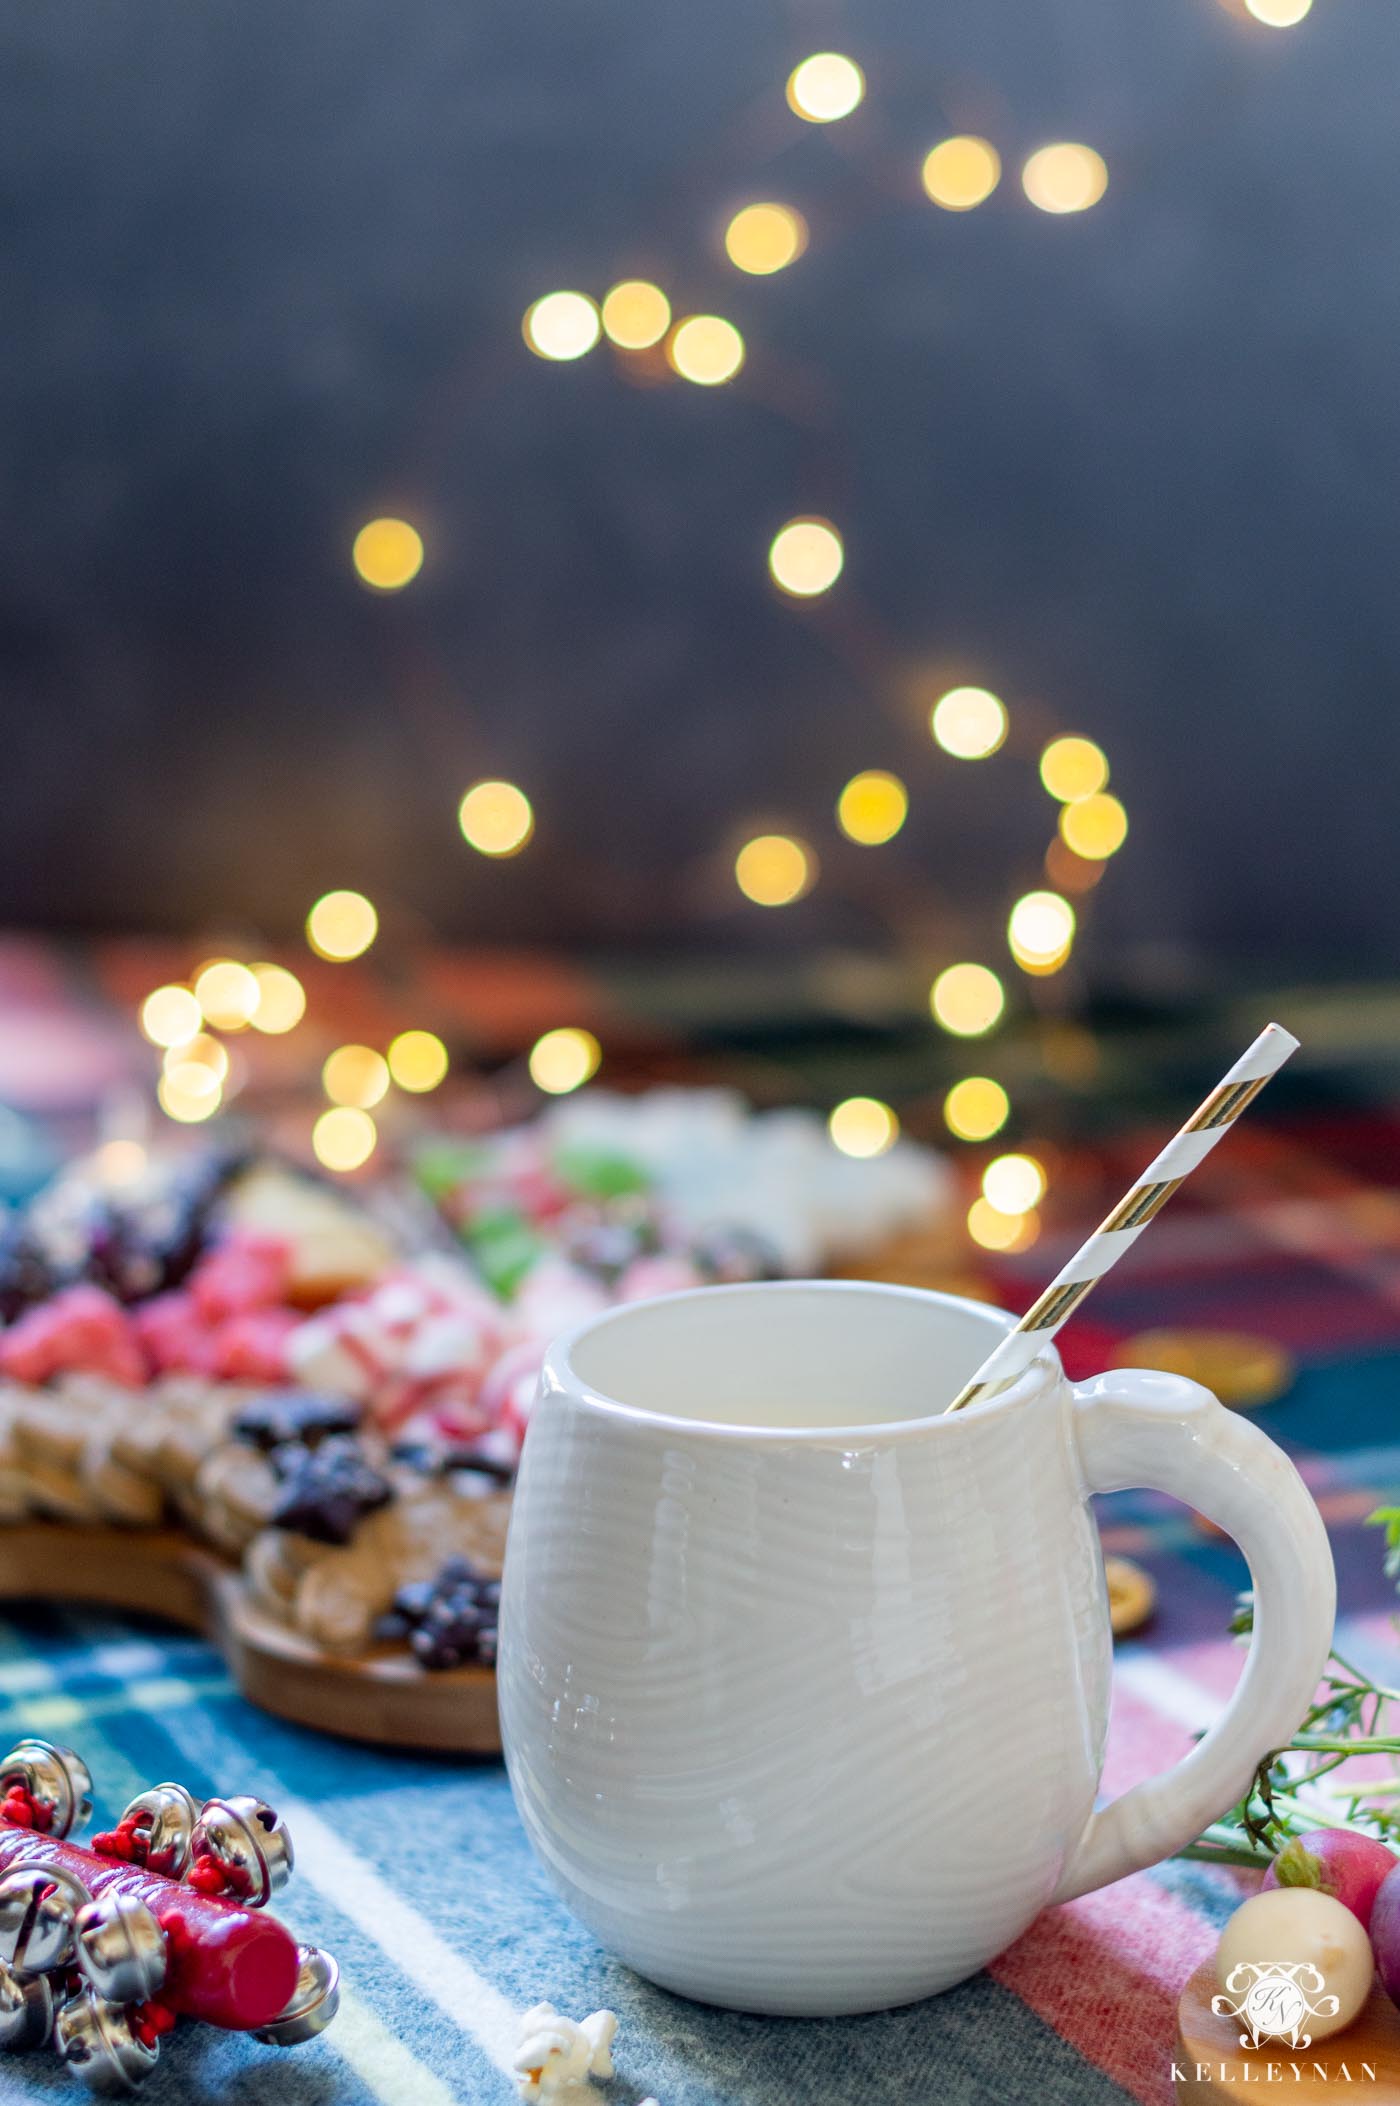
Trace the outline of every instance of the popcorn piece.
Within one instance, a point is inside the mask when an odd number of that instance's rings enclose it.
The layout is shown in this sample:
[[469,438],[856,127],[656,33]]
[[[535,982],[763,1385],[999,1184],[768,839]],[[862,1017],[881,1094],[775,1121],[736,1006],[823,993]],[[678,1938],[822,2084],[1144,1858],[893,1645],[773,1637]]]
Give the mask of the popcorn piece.
[[609,2079],[615,2074],[610,2050],[618,2022],[613,2012],[601,2009],[578,2023],[556,2012],[551,2003],[543,2002],[522,2014],[519,2041],[512,2063],[523,2101],[578,2100],[592,2078]]

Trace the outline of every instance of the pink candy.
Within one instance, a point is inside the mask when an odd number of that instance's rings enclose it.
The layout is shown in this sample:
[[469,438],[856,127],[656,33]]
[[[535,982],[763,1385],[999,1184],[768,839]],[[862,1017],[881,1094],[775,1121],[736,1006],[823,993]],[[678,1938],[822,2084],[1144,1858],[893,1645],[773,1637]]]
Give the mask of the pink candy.
[[393,1429],[421,1419],[455,1440],[469,1440],[489,1424],[478,1403],[480,1385],[503,1345],[503,1311],[490,1295],[465,1275],[427,1267],[390,1274],[365,1295],[323,1310],[300,1326],[287,1345],[295,1377],[307,1384],[359,1398],[382,1426]]
[[292,1255],[290,1246],[281,1239],[248,1233],[234,1235],[200,1261],[190,1278],[190,1292],[199,1315],[210,1326],[244,1313],[286,1302],[291,1279]]
[[40,1384],[61,1372],[88,1371],[134,1388],[143,1385],[147,1377],[146,1358],[128,1312],[111,1296],[95,1285],[79,1284],[63,1290],[21,1316],[9,1330],[0,1335],[0,1372],[21,1383]]

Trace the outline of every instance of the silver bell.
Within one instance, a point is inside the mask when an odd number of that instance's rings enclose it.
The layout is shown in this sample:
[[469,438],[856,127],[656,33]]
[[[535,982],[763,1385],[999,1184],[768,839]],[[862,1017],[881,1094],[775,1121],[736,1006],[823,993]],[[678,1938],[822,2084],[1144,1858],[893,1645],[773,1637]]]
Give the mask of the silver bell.
[[93,2092],[114,2096],[130,2095],[156,2066],[159,2043],[148,2046],[135,2033],[130,2012],[107,2001],[86,1988],[60,2006],[54,2019],[54,2045],[61,2059]]
[[53,2026],[54,2006],[50,1983],[44,1975],[24,1980],[7,1967],[0,1966],[0,2047],[12,2053],[21,2053],[42,2045],[48,2040]]
[[191,1838],[190,1853],[193,1862],[208,1856],[224,1874],[234,1897],[246,1908],[262,1907],[290,1878],[294,1860],[290,1835],[277,1812],[268,1805],[250,1794],[206,1801]]
[[41,1832],[56,1838],[66,1837],[82,1826],[91,1815],[91,1776],[80,1755],[68,1748],[34,1737],[19,1740],[0,1763],[0,1799],[11,1786],[22,1785],[50,1818]]
[[177,1880],[181,1878],[189,1862],[191,1837],[201,1810],[200,1804],[182,1785],[164,1781],[135,1796],[124,1809],[120,1823],[136,1820],[145,1845],[145,1866],[149,1870]]
[[299,1972],[292,1996],[277,2017],[264,2027],[257,2029],[255,2037],[268,2044],[287,2048],[309,2041],[324,2031],[336,2014],[339,2006],[339,1968],[333,1956],[314,1946],[298,1945]]
[[118,2004],[140,2004],[157,1995],[164,1983],[167,1967],[166,1936],[151,1909],[134,1894],[110,1889],[79,1911],[75,1927],[77,1963],[85,1978],[99,1996]]
[[74,1955],[76,1917],[91,1899],[83,1883],[59,1864],[31,1863],[7,1873],[0,1881],[0,1959],[19,1977],[47,1974],[70,1963]]

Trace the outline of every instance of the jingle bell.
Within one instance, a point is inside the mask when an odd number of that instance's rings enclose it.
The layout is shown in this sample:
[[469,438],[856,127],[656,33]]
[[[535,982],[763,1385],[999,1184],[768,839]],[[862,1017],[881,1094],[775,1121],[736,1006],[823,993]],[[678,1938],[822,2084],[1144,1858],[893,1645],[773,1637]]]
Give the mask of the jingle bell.
[[54,2020],[54,2045],[61,2059],[92,2091],[109,2096],[129,2095],[155,2068],[158,2057],[158,2044],[147,2045],[134,2031],[131,2012],[101,1998],[90,1988],[81,1991],[59,2007]]
[[335,2016],[339,2005],[339,1968],[333,1957],[316,1946],[298,1945],[299,1969],[296,1986],[287,2004],[274,2020],[257,2031],[255,2037],[269,2045],[291,2047],[313,2039],[327,2027]]
[[223,1875],[232,1894],[245,1908],[260,1908],[288,1882],[294,1863],[291,1835],[274,1809],[252,1795],[235,1795],[225,1799],[216,1798],[206,1801],[191,1837],[190,1853],[193,1866],[209,1858]]
[[179,1880],[190,1862],[190,1841],[202,1807],[183,1785],[164,1781],[135,1796],[124,1809],[119,1827],[135,1821],[145,1845],[144,1861],[148,1870]]
[[83,1825],[91,1814],[91,1777],[87,1767],[74,1750],[33,1737],[20,1740],[0,1762],[0,1798],[11,1786],[22,1786],[48,1819],[35,1825],[56,1838],[64,1838]]
[[75,1924],[76,1961],[85,1978],[99,1996],[117,2004],[143,2003],[157,1995],[164,1983],[168,1960],[166,1936],[151,1909],[134,1894],[110,1889],[81,1910]]
[[51,1863],[23,1865],[0,1878],[0,1959],[20,1978],[46,1974],[69,1964],[74,1955],[76,1917],[92,1898],[79,1880],[59,1864]]
[[48,2041],[53,2025],[54,2009],[51,1984],[43,1975],[24,1980],[6,1966],[0,1966],[0,2048],[13,2053],[23,2053]]

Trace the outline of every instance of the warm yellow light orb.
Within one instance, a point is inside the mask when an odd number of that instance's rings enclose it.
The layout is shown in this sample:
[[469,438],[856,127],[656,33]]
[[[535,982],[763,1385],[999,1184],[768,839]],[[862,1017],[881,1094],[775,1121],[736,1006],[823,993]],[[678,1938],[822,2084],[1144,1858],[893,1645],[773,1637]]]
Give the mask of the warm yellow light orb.
[[861,68],[850,58],[838,53],[827,52],[813,55],[799,64],[790,75],[786,85],[787,102],[794,113],[811,123],[829,123],[846,117],[859,105],[865,94],[865,79]]
[[697,385],[716,386],[730,381],[744,364],[745,348],[741,334],[729,321],[714,315],[695,315],[683,320],[672,333],[667,343],[666,354],[674,370],[683,378]]
[[993,1207],[1003,1214],[1023,1214],[1037,1206],[1046,1189],[1046,1174],[1039,1160],[1027,1154],[1013,1153],[999,1156],[986,1166],[982,1181],[983,1195]]
[[1122,803],[1110,793],[1101,792],[1064,806],[1060,812],[1059,831],[1066,845],[1085,860],[1101,861],[1111,856],[1122,846],[1128,831],[1128,818]]
[[162,1073],[157,1085],[157,1097],[161,1108],[168,1117],[180,1123],[197,1123],[214,1115],[221,1103],[221,1089],[218,1080],[210,1070],[198,1064],[184,1064],[172,1073]]
[[968,1212],[967,1225],[969,1233],[975,1242],[989,1250],[1008,1253],[1024,1250],[1034,1243],[1039,1233],[1039,1219],[1034,1210],[1023,1213],[1008,1214],[1001,1212],[982,1197],[974,1201]]
[[235,1031],[246,1027],[257,1009],[260,996],[258,982],[247,966],[230,960],[217,960],[204,967],[194,981],[194,995],[205,1020],[216,1029]]
[[1278,28],[1294,26],[1305,18],[1311,10],[1313,0],[1245,0],[1245,6],[1250,14],[1263,25]]
[[735,863],[735,877],[741,892],[754,903],[768,907],[780,907],[800,899],[811,887],[816,875],[816,859],[811,850],[794,838],[779,834],[769,834],[753,838],[739,850]]
[[597,343],[601,329],[599,310],[594,301],[580,291],[555,291],[538,299],[527,310],[522,322],[522,331],[527,346],[540,357],[553,361],[569,361],[584,355]]
[[640,350],[652,347],[661,340],[670,325],[671,311],[669,300],[661,289],[648,281],[626,280],[612,287],[603,300],[601,311],[602,326],[611,341],[624,350]]
[[883,770],[868,770],[854,776],[841,791],[837,804],[838,823],[849,839],[862,845],[881,845],[895,836],[903,826],[908,812],[908,795],[904,783],[896,776]]
[[791,208],[778,203],[760,202],[741,208],[729,222],[724,238],[725,248],[731,262],[739,269],[751,275],[770,275],[786,267],[803,255],[808,243],[808,227],[802,215]]
[[1108,183],[1108,169],[1102,157],[1091,147],[1071,142],[1058,142],[1044,146],[1030,156],[1022,170],[1022,184],[1028,200],[1040,210],[1054,214],[1074,213],[1090,208],[1102,198]]
[[1008,939],[1013,955],[1020,964],[1044,968],[1049,962],[1062,960],[1073,940],[1076,924],[1074,909],[1060,894],[1047,891],[1035,891],[1015,902],[1008,921]]
[[769,567],[774,580],[783,591],[794,597],[814,597],[830,589],[841,573],[844,563],[844,548],[841,535],[829,521],[815,516],[789,521],[775,536],[769,551]]
[[361,1167],[374,1151],[378,1137],[375,1121],[366,1110],[347,1106],[338,1106],[322,1113],[316,1120],[312,1135],[312,1146],[317,1159],[327,1170],[349,1172]]
[[176,985],[167,985],[156,989],[143,1002],[140,1013],[140,1028],[147,1039],[156,1046],[167,1047],[185,1043],[199,1031],[203,1018],[199,1003],[190,989]]
[[922,169],[923,186],[931,200],[946,210],[963,211],[976,207],[994,191],[1000,179],[1001,161],[996,150],[986,139],[964,134],[944,140],[926,155]]
[[513,856],[526,846],[534,831],[534,816],[530,801],[516,785],[504,780],[485,780],[474,785],[464,794],[459,807],[459,826],[468,844],[482,854],[500,858]]
[[980,1036],[991,1030],[1001,1017],[1005,1002],[1004,988],[997,974],[981,964],[966,962],[950,966],[938,975],[930,991],[930,1007],[935,1020],[945,1029],[957,1036]]
[[1003,1087],[991,1078],[975,1076],[962,1079],[949,1090],[944,1102],[944,1118],[950,1132],[959,1139],[973,1142],[987,1140],[1000,1131],[1009,1116],[1010,1106],[1007,1094]]
[[333,962],[342,962],[361,955],[374,941],[378,928],[378,917],[370,901],[358,892],[339,890],[325,895],[314,904],[307,917],[306,932],[310,947],[321,957]]
[[377,1051],[364,1045],[348,1044],[333,1051],[322,1065],[322,1082],[326,1096],[335,1104],[367,1110],[381,1101],[389,1088],[390,1072],[386,1059]]
[[1044,871],[1051,887],[1064,894],[1084,893],[1092,890],[1105,874],[1105,862],[1089,860],[1070,850],[1058,833],[1047,846],[1044,858]]
[[930,714],[930,728],[936,743],[953,757],[970,760],[987,757],[999,749],[1007,734],[1008,720],[1004,704],[993,694],[977,687],[959,687],[948,692],[935,704]]
[[892,1109],[882,1101],[868,1097],[852,1097],[837,1105],[829,1115],[828,1126],[831,1138],[838,1150],[853,1158],[866,1159],[884,1155],[893,1144],[899,1133],[899,1121]]
[[1040,770],[1041,782],[1052,797],[1067,803],[1093,795],[1105,787],[1109,778],[1109,764],[1101,748],[1091,740],[1077,735],[1067,735],[1054,740],[1047,745],[1041,757]]
[[272,1035],[280,1035],[290,1031],[300,1022],[305,1012],[306,998],[302,985],[294,974],[280,965],[269,963],[256,963],[250,969],[258,985],[259,999],[251,1021],[256,1030]]
[[536,1087],[550,1094],[566,1094],[586,1083],[597,1070],[601,1059],[601,1047],[596,1037],[589,1031],[574,1027],[563,1027],[546,1032],[535,1042],[528,1059],[529,1074]]
[[424,559],[424,544],[418,531],[405,520],[386,517],[367,522],[356,534],[352,549],[352,559],[358,575],[366,585],[383,592],[399,591],[419,573]]
[[398,1034],[389,1045],[387,1054],[388,1068],[394,1082],[400,1089],[413,1093],[425,1093],[435,1088],[445,1079],[449,1064],[448,1051],[442,1040],[429,1031],[414,1029]]
[[[184,1044],[166,1049],[163,1058],[163,1071],[170,1077],[182,1066],[198,1066],[210,1073],[216,1084],[222,1084],[227,1077],[229,1069],[229,1057],[226,1049],[219,1040],[206,1033],[198,1033]],[[195,1082],[194,1093],[198,1093],[201,1086]],[[185,1094],[191,1093],[186,1083]]]

